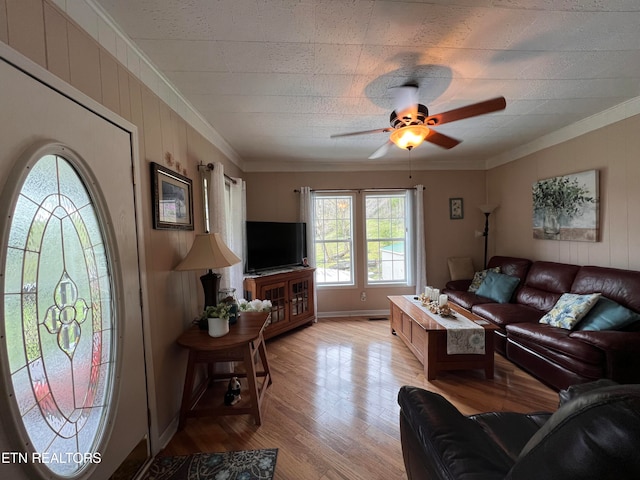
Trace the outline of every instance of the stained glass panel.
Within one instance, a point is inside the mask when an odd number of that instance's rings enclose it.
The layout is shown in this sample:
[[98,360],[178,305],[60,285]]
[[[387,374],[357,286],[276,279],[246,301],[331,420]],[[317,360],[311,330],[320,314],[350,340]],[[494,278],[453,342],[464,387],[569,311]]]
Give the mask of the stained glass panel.
[[37,204],[22,195],[19,195],[14,212],[9,238],[9,246],[24,249],[31,225],[36,213],[39,208]]
[[76,477],[82,472],[101,440],[111,397],[113,370],[113,313],[110,271],[103,233],[89,192],[74,168],[66,159],[56,155],[45,155],[34,165],[24,182],[13,213],[5,262],[4,283],[5,333],[14,395],[25,428],[35,452],[64,460],[42,463],[55,475],[68,478]]

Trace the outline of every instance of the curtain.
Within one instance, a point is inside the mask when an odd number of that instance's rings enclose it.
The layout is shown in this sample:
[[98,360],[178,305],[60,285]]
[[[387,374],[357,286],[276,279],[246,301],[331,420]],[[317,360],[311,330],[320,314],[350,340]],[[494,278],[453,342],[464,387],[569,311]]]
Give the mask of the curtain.
[[313,200],[314,196],[310,187],[301,187],[300,192],[300,221],[306,223],[306,246],[308,262],[310,266],[315,266],[315,252],[313,238],[313,221],[314,209]]
[[415,274],[416,296],[424,292],[424,288],[427,284],[426,277],[426,262],[425,241],[424,206],[423,199],[424,185],[415,185],[414,226],[415,263]]
[[[310,187],[301,187],[300,192],[300,221],[306,223],[306,245],[308,266],[316,267],[315,255],[314,236],[314,194]],[[317,294],[315,290],[315,281],[314,283],[314,310],[316,313],[316,322],[318,317]]]
[[225,187],[224,168],[221,162],[215,162],[213,170],[211,172],[209,181],[208,204],[210,227],[210,233],[220,233],[222,237],[226,242],[226,228]]
[[241,298],[243,294],[243,256],[244,250],[243,245],[244,228],[246,215],[245,184],[240,178],[228,183],[225,179],[223,163],[215,162],[209,183],[208,200],[208,205],[210,221],[210,233],[219,233],[226,244],[241,260],[238,264],[216,270],[221,274],[220,288],[236,288],[236,297]]
[[243,298],[244,258],[246,207],[246,183],[240,178],[233,178],[230,183],[229,208],[229,221],[227,225],[230,231],[228,233],[227,244],[232,251],[241,259],[241,262],[228,268],[229,286],[236,289],[236,294],[238,299]]

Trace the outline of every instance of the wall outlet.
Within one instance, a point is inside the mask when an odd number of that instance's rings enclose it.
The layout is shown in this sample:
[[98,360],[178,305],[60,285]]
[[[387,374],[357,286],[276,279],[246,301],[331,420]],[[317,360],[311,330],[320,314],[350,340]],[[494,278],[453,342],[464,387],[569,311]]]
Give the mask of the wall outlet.
[[365,300],[366,302],[367,296],[365,291],[364,291],[362,291],[360,296],[360,300],[364,302]]

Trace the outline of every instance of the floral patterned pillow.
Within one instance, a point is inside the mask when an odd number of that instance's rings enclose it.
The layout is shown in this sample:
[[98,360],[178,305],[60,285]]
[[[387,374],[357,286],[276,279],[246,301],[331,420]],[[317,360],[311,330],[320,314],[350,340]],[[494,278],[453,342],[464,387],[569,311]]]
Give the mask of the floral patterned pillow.
[[475,293],[483,282],[489,271],[492,271],[496,273],[500,273],[500,266],[488,269],[476,272],[475,273],[472,282],[468,288],[468,292]]
[[596,303],[602,294],[596,293],[585,295],[581,295],[568,293],[564,293],[557,302],[553,308],[540,319],[539,323],[545,324],[566,329],[572,329],[589,311]]

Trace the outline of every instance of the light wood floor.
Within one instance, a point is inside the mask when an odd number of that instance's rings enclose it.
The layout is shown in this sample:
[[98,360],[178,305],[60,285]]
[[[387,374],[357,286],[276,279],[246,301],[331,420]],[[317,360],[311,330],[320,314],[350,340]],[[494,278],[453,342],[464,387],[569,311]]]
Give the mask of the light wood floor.
[[168,455],[250,449],[279,448],[275,478],[283,480],[336,480],[406,479],[399,436],[397,394],[400,386],[407,384],[416,385],[443,394],[465,414],[497,410],[525,412],[544,410],[553,411],[557,406],[557,394],[496,354],[495,379],[486,380],[482,371],[472,371],[444,373],[434,381],[426,382],[421,365],[399,338],[391,335],[388,321],[369,321],[365,317],[322,319],[315,325],[297,330],[267,341],[267,349],[273,380],[263,403],[263,425],[257,428],[251,416],[232,416],[219,419],[188,419],[186,427],[176,435],[162,453]]

